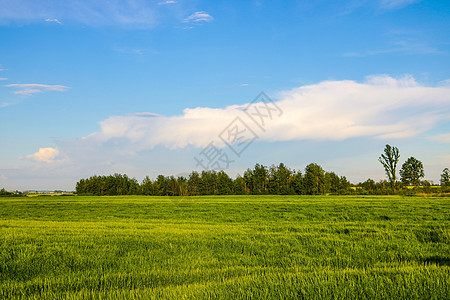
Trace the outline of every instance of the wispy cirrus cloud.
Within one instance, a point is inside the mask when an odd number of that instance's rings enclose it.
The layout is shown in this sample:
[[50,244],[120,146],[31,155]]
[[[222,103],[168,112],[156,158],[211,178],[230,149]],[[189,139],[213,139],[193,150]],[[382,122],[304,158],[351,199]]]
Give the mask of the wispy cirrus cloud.
[[49,18],[45,19],[45,22],[53,22],[61,25],[62,23],[62,22],[55,18],[51,19],[53,18]]
[[185,18],[183,22],[186,23],[194,23],[198,24],[204,22],[209,23],[207,22],[212,22],[214,19],[211,15],[204,11],[198,11],[193,13],[186,18]]
[[163,5],[176,4],[177,2],[178,1],[168,0],[167,1],[163,1],[158,3],[158,5]]
[[14,104],[14,102],[7,102],[5,101],[0,103],[0,108],[3,108]]
[[430,137],[430,139],[436,141],[440,143],[450,143],[450,133],[444,133],[446,134],[441,134]]
[[420,1],[422,0],[380,0],[379,2],[382,9],[387,9],[392,10],[401,8]]
[[[42,22],[53,22],[60,23],[61,19],[70,22],[81,23],[90,26],[106,26],[117,25],[121,26],[145,28],[154,27],[158,22],[159,15],[157,9],[158,3],[153,1],[137,0],[120,0],[114,1],[100,0],[92,1],[88,0],[72,1],[46,0],[39,1],[29,0],[14,1],[6,0],[0,0],[0,23],[19,22],[19,23]],[[48,16],[55,16],[51,18]]]
[[57,85],[37,84],[9,84],[4,86],[8,87],[12,87],[18,90],[13,92],[14,94],[23,95],[29,95],[50,91],[56,91],[61,92],[65,91],[70,88],[69,87],[61,85]]
[[0,80],[8,80],[8,78],[0,78]]
[[411,55],[420,54],[445,54],[441,50],[428,44],[424,42],[405,40],[400,40],[392,43],[392,47],[386,48],[385,49],[369,50],[361,52],[354,52],[352,51],[342,54],[342,56],[347,57],[362,57],[379,55],[400,53],[405,54]]

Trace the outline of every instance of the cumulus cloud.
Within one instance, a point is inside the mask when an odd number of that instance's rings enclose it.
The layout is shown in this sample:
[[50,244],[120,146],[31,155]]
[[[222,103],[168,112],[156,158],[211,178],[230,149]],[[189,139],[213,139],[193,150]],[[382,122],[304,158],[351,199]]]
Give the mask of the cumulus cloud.
[[33,160],[39,162],[44,162],[48,163],[56,161],[56,157],[57,158],[59,154],[59,150],[54,148],[49,147],[47,148],[40,148],[39,151],[33,154],[25,156],[26,157],[21,157],[21,159],[26,159]]
[[30,95],[38,93],[40,93],[48,91],[57,91],[61,92],[65,91],[70,87],[60,85],[56,85],[36,84],[8,84],[10,85],[6,85],[6,87],[10,87],[18,89],[18,90],[13,93],[15,94],[26,95]]
[[263,132],[244,112],[248,104],[240,105],[233,105],[223,108],[214,108],[202,107],[185,109],[181,115],[168,117],[145,113],[110,117],[100,123],[101,130],[83,138],[84,142],[91,145],[101,145],[107,143],[118,145],[137,151],[153,148],[160,145],[170,148],[183,148],[188,146],[205,147],[212,141],[217,141],[217,146],[225,146],[218,137],[237,116],[257,133],[260,140],[270,142],[300,140],[342,140],[360,137],[385,138],[405,138],[415,136],[430,129],[437,124],[450,120],[450,86],[429,87],[420,85],[410,76],[397,79],[382,75],[368,77],[364,83],[349,80],[337,81],[326,81],[297,88],[281,93],[280,99],[274,103],[284,112],[280,118],[267,119]]
[[192,14],[183,20],[184,23],[193,23],[210,22],[214,20],[214,18],[209,14],[204,11],[198,11]]

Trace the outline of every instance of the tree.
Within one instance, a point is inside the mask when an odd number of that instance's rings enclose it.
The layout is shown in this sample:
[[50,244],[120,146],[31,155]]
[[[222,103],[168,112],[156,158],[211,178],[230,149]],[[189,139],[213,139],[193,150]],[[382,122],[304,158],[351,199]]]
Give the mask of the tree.
[[441,176],[440,183],[441,181],[441,186],[444,186],[449,187],[450,185],[450,170],[447,168],[445,168],[442,173]]
[[243,179],[239,174],[233,182],[233,186],[234,194],[238,195],[242,195],[246,194],[245,183],[244,177]]
[[141,194],[146,195],[153,195],[153,184],[151,180],[147,175],[142,182],[141,186],[140,184]]
[[408,185],[412,184],[415,186],[420,184],[420,178],[424,178],[424,168],[422,162],[413,157],[409,157],[406,161],[402,166],[401,170],[400,171],[401,180],[404,184],[408,184]]
[[390,183],[393,188],[395,187],[396,179],[397,181],[396,172],[397,164],[400,156],[399,151],[397,147],[393,147],[389,145],[386,145],[384,150],[384,154],[382,154],[379,158],[380,163],[382,164],[388,177]]
[[221,195],[227,195],[232,194],[233,188],[233,180],[228,176],[229,175],[222,170],[219,173],[218,171],[217,177],[218,185],[217,183],[218,189],[218,194]]
[[321,166],[314,163],[312,163],[305,167],[305,174],[303,178],[303,182],[304,190],[305,194],[313,195],[324,194],[325,192],[325,172]]
[[268,183],[268,171],[266,167],[257,163],[255,166],[253,171],[251,181],[252,179],[252,194],[266,194],[267,187]]
[[253,188],[253,169],[252,171],[249,167],[246,171],[245,170],[243,175],[244,183],[244,188],[245,194],[252,194]]
[[339,192],[340,188],[340,179],[338,175],[337,175],[333,172],[325,172],[325,192],[329,192],[335,194],[336,194]]
[[293,189],[294,193],[299,194],[299,195],[304,193],[303,188],[303,179],[302,174],[300,171],[296,172],[294,170],[292,177],[292,181],[291,185]]
[[155,195],[160,196],[168,196],[168,180],[165,176],[161,175],[158,175],[158,176],[153,184],[154,185],[154,189]]

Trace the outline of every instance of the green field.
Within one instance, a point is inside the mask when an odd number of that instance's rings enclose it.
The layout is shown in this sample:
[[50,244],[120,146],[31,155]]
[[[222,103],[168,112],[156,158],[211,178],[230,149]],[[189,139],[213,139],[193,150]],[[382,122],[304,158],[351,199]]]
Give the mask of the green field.
[[204,298],[239,299],[450,299],[450,198],[383,196],[373,197],[287,196],[147,197],[143,196],[113,197],[75,197],[0,198],[0,298],[79,299],[185,299]]

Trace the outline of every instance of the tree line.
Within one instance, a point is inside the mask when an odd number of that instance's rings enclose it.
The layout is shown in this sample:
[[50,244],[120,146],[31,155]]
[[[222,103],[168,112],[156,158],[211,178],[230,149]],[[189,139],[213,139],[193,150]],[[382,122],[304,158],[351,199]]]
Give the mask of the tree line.
[[304,173],[293,170],[281,163],[277,166],[273,165],[269,167],[257,163],[253,169],[247,169],[242,175],[233,179],[223,171],[206,170],[201,172],[193,171],[186,177],[182,176],[157,176],[155,180],[151,180],[148,176],[140,183],[134,178],[130,178],[126,175],[118,174],[106,176],[93,176],[76,182],[76,194],[107,195],[145,195],[164,196],[229,195],[287,195],[302,194],[306,195],[333,194],[345,194],[349,193],[351,185],[345,176],[339,176],[333,172],[326,172],[320,165],[312,163],[307,166]]
[[21,192],[17,191],[13,192],[7,191],[3,188],[1,189],[0,190],[0,197],[20,197],[25,196],[25,194]]
[[[305,167],[304,173],[291,169],[282,163],[268,167],[261,164],[256,164],[253,169],[247,169],[242,176],[238,175],[234,180],[224,171],[205,170],[200,172],[193,171],[187,176],[170,176],[158,175],[154,181],[147,176],[140,184],[136,179],[123,174],[117,174],[106,176],[94,176],[78,181],[76,185],[76,193],[80,195],[138,195],[171,196],[222,195],[314,195],[333,194],[337,195],[350,194],[362,194],[375,195],[404,193],[409,194],[416,192],[416,187],[421,186],[420,192],[433,192],[430,182],[421,180],[424,176],[424,170],[422,162],[413,157],[408,158],[403,164],[399,172],[400,176],[400,182],[397,175],[397,167],[400,156],[398,148],[386,145],[384,152],[378,159],[385,169],[388,180],[375,181],[369,178],[364,182],[354,185],[349,182],[345,176],[340,176],[333,172],[327,172],[319,164],[311,163]],[[447,167],[441,175],[441,185],[444,192],[450,189],[450,173]]]

